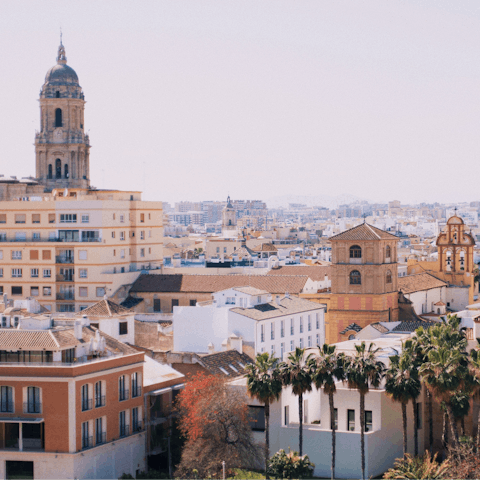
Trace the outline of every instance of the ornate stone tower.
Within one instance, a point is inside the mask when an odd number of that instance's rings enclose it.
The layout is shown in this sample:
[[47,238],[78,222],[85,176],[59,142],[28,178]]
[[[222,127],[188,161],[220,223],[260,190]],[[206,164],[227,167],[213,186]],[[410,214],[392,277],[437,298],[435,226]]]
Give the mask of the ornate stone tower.
[[227,202],[227,206],[223,209],[222,214],[222,230],[236,230],[236,213],[229,196],[228,195]]
[[36,178],[50,191],[55,188],[88,188],[90,183],[89,174],[89,151],[90,147],[88,135],[84,134],[84,110],[85,104],[84,95],[78,81],[77,73],[68,65],[64,46],[60,40],[56,65],[47,72],[44,84],[40,92],[40,131],[36,133],[35,141],[36,161]]
[[398,276],[397,255],[397,246],[398,238],[391,234],[365,223],[330,238],[332,246],[332,280],[327,337],[330,343],[345,340],[352,334],[371,323],[380,322],[396,321],[398,317],[398,303],[397,280]]

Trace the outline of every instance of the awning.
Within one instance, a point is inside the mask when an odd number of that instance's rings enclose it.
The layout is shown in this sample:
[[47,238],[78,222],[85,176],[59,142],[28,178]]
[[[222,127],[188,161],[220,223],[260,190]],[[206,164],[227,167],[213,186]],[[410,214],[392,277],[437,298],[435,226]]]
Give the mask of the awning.
[[172,390],[172,388],[170,387],[166,387],[168,388],[165,388],[153,391],[148,393],[149,395],[156,396],[161,395],[165,393],[171,392]]
[[44,418],[11,418],[13,417],[5,418],[1,418],[0,416],[0,423],[31,423],[35,424],[44,422]]

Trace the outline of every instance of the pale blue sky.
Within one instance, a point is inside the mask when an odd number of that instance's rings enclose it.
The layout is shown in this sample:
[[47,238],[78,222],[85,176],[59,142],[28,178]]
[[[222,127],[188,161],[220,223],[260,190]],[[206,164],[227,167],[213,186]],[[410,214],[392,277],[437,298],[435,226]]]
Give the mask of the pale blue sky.
[[376,201],[389,200],[441,202],[480,200],[477,172],[480,158],[480,2],[476,1],[349,1],[172,0],[168,1],[1,1],[0,6],[0,174],[34,175],[34,132],[39,127],[38,94],[46,72],[55,62],[61,24],[69,65],[76,70],[87,99],[85,126],[91,132],[91,183],[99,187],[144,190],[146,199],[174,202],[182,199],[267,198],[284,194],[317,195],[351,194]]

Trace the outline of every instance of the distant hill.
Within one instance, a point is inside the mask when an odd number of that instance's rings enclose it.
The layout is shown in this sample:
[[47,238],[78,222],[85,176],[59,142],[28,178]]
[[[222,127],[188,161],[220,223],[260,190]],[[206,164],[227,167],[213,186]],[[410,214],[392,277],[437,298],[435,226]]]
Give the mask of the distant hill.
[[272,197],[266,200],[267,208],[273,208],[288,207],[290,203],[305,204],[308,206],[320,206],[332,209],[344,204],[348,204],[356,202],[362,202],[366,200],[350,194],[342,194],[335,196],[322,195],[314,196],[290,195],[285,195]]

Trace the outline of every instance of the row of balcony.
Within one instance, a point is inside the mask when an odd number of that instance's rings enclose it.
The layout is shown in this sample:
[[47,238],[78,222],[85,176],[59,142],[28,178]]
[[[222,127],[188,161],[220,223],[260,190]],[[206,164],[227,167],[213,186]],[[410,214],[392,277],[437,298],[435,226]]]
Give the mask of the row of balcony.
[[[82,450],[92,448],[106,443],[106,432],[101,432],[94,436],[82,437]],[[142,431],[143,429],[141,420],[140,421],[132,425],[132,430],[130,431],[130,425],[120,425],[119,434],[119,438],[123,438],[134,434]]]
[[[23,402],[23,413],[28,414],[38,414],[42,413],[42,404],[39,402]],[[0,403],[0,413],[15,413],[15,407],[13,401],[9,400],[2,400]]]
[[50,243],[54,242],[65,243],[89,243],[94,242],[98,243],[102,241],[100,238],[65,238],[61,237],[39,238],[18,238],[4,235],[0,235],[0,242],[7,243]]
[[[82,402],[82,411],[92,410],[93,406],[93,400],[91,399],[83,399]],[[106,397],[104,396],[97,396],[95,399],[95,408],[99,408],[105,406],[106,404]]]

